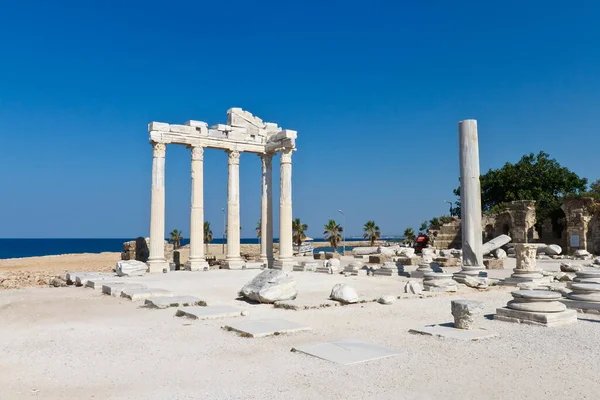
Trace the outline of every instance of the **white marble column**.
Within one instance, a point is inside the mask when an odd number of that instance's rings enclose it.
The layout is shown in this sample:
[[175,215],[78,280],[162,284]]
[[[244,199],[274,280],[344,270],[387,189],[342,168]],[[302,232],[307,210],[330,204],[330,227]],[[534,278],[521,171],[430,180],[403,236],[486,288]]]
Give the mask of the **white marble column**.
[[194,145],[191,149],[191,202],[190,225],[190,248],[189,259],[186,264],[186,269],[193,271],[208,270],[209,266],[205,259],[204,248],[204,219],[203,196],[203,147]]
[[169,271],[169,265],[165,258],[165,167],[166,143],[152,142],[153,150],[152,182],[151,191],[150,241],[150,248],[149,257],[147,262],[148,268],[148,272],[162,272]]
[[262,186],[261,209],[261,261],[265,262],[269,267],[273,267],[273,225],[272,202],[272,160],[273,154],[261,154],[262,170]]
[[482,240],[482,218],[478,140],[477,120],[464,120],[459,123],[459,146],[460,168],[461,200],[461,210],[463,265],[460,272],[454,274],[454,279],[460,282],[467,276],[477,276],[486,269],[483,265]]
[[227,245],[226,268],[231,269],[242,269],[245,263],[241,258],[240,251],[240,214],[239,191],[239,169],[240,151],[228,151],[228,185],[227,218]]
[[292,270],[295,263],[293,255],[292,208],[292,149],[286,149],[281,153],[280,160],[280,216],[279,221],[280,225],[279,242],[279,260],[275,263],[274,268],[286,270]]

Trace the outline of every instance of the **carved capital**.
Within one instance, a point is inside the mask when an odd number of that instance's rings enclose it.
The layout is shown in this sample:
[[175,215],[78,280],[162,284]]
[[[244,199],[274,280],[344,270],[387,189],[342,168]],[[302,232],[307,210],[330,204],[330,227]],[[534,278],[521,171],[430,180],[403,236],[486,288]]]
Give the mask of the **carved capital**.
[[152,142],[153,150],[153,157],[156,158],[164,158],[166,154],[166,144],[164,143],[156,142]]
[[291,164],[292,160],[292,149],[287,149],[282,152],[281,151],[280,162],[282,164]]
[[239,151],[235,150],[228,152],[229,157],[228,157],[230,166],[231,165],[239,165],[240,153]]
[[191,152],[191,156],[192,160],[197,160],[201,161],[203,160],[203,156],[204,148],[201,146],[192,146],[191,148],[190,146]]

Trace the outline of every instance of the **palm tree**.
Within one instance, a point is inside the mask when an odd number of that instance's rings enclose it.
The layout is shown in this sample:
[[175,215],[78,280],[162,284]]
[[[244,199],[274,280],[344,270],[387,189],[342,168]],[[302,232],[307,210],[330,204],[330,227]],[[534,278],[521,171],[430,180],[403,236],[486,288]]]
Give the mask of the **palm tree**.
[[329,241],[329,242],[336,253],[338,249],[338,243],[343,239],[341,234],[343,231],[343,227],[339,225],[331,218],[328,223],[324,227],[325,231],[324,232],[324,238]]
[[379,239],[381,235],[380,228],[376,225],[374,221],[367,221],[369,222],[365,223],[363,229],[365,233],[363,234],[363,238],[365,239],[369,239],[371,243],[371,246],[373,246],[375,242],[375,240]]
[[255,229],[257,236],[257,238],[261,238],[262,226],[262,220],[259,220]]
[[206,248],[206,252],[208,255],[208,245],[213,239],[213,233],[210,226],[210,222],[206,221],[204,223],[204,241]]
[[415,233],[413,229],[412,228],[408,228],[404,230],[404,235],[403,233],[405,243],[413,243],[416,239]]
[[180,243],[182,239],[182,231],[175,229],[170,234],[170,238],[169,242],[173,243],[174,244],[174,248],[177,249],[180,247]]
[[425,234],[427,232],[428,228],[428,223],[427,221],[423,221],[419,229],[419,234]]
[[293,232],[293,240],[295,244],[299,247],[300,247],[302,243],[306,238],[305,232],[308,228],[307,224],[302,224],[300,219],[298,218],[297,218],[293,220],[292,228]]

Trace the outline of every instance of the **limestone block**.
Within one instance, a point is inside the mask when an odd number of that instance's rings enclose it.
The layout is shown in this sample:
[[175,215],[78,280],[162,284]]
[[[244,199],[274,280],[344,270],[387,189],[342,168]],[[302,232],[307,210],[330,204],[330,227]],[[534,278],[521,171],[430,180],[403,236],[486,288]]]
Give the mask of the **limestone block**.
[[129,277],[134,276],[143,276],[146,272],[148,268],[146,263],[140,261],[132,260],[119,260],[116,265],[115,271],[118,276],[125,276]]
[[169,132],[170,130],[170,125],[167,123],[155,122],[151,122],[148,126],[148,131],[160,131]]
[[341,255],[339,253],[335,252],[326,252],[325,254],[325,258],[326,260],[335,259],[341,259]]
[[506,251],[500,248],[498,249],[497,249],[492,252],[493,256],[497,259],[502,260],[507,258],[507,254]]
[[377,247],[357,247],[353,248],[352,253],[354,255],[361,255],[359,256],[365,255],[369,255],[377,253]]
[[411,258],[415,256],[415,250],[414,248],[404,247],[405,248],[401,248],[398,250],[396,252],[397,255],[402,257]]
[[316,260],[324,260],[326,259],[325,252],[321,251],[317,253],[315,253],[313,254],[313,258]]
[[561,326],[577,322],[577,312],[574,310],[568,310],[561,312],[553,312],[547,313],[523,311],[507,308],[498,308],[493,319],[502,321],[528,324],[549,327]]
[[412,294],[420,294],[424,291],[420,283],[416,281],[410,281],[408,282],[407,282],[404,289],[405,293]]
[[563,272],[571,272],[573,273],[583,271],[583,266],[576,264],[575,265],[568,263],[561,263],[560,266],[560,270]]
[[588,251],[583,249],[578,249],[580,250],[575,251],[575,257],[579,259],[590,259],[592,256]]
[[359,297],[355,289],[348,285],[344,284],[336,284],[332,289],[330,296],[331,299],[347,304],[356,303],[359,301]]
[[104,277],[92,278],[88,279],[85,285],[86,288],[91,288],[95,290],[101,290],[103,285],[105,284],[116,283],[120,283],[123,281],[114,276],[112,277]]
[[396,299],[394,296],[390,295],[380,297],[377,301],[378,301],[378,303],[386,305],[390,305],[394,303]]
[[277,301],[293,300],[297,297],[298,291],[298,287],[294,278],[281,270],[273,269],[263,271],[259,274],[241,289],[240,295],[248,299],[262,303],[273,303]]
[[124,288],[121,293],[121,297],[127,298],[133,301],[138,301],[147,299],[153,297],[173,297],[173,294],[167,290],[155,288],[138,289]]
[[386,262],[388,262],[392,260],[392,256],[390,255],[382,254],[379,254],[375,255],[370,255],[369,258],[369,263],[372,264],[382,264]]
[[485,243],[482,247],[482,251],[484,255],[488,254],[497,249],[498,249],[507,244],[512,240],[510,236],[506,235],[501,235]]
[[258,128],[264,128],[265,124],[262,119],[240,108],[234,108],[230,108],[227,112],[227,124],[233,126],[241,127],[252,126]]
[[297,139],[297,131],[289,130],[282,130],[277,133],[269,137],[269,142],[283,141],[287,139],[289,139],[293,140]]
[[544,250],[545,254],[550,256],[555,255],[560,255],[562,252],[562,248],[558,245],[552,244],[545,247]]
[[483,315],[483,303],[478,301],[466,300],[453,300],[451,303],[451,311],[455,322],[454,324],[457,329],[470,329],[477,328],[477,322]]
[[181,307],[196,306],[206,306],[206,302],[200,299],[193,296],[175,296],[173,297],[155,297],[149,298],[145,300],[145,306],[152,308],[164,309],[166,308],[183,306]]
[[141,284],[137,283],[128,283],[121,282],[117,283],[104,283],[102,286],[102,293],[108,295],[115,297],[120,297],[123,290],[127,289],[130,290],[143,289],[147,288],[146,285]]
[[484,259],[484,266],[488,269],[504,269],[504,260],[502,259]]
[[232,126],[229,126],[225,124],[217,124],[215,125],[214,125],[209,129],[213,130],[217,130],[223,132],[228,132],[234,129]]
[[171,124],[169,128],[170,132],[177,133],[185,134],[189,135],[193,135],[197,134],[197,131],[195,127],[184,125]]

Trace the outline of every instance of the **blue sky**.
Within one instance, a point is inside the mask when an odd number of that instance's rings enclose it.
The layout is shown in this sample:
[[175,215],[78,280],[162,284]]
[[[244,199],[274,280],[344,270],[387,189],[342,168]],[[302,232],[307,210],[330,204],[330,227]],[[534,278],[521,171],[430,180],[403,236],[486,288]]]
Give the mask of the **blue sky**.
[[[423,220],[445,213],[458,179],[457,121],[468,118],[479,119],[481,171],[519,159],[522,154],[544,150],[572,170],[592,181],[600,178],[598,165],[600,90],[600,5],[592,1],[514,1],[494,2],[468,1],[244,1],[104,2],[0,0],[0,237],[132,237],[148,234],[150,193],[151,149],[147,139],[148,121],[180,123],[193,118],[213,124],[225,121],[227,108],[239,107],[299,133],[293,164],[294,215],[308,224],[310,236],[320,236],[329,217],[341,220],[338,208],[346,211],[346,232],[357,236],[366,220],[374,219],[385,234],[398,234]],[[167,150],[167,232],[176,228],[189,234],[190,172],[189,150],[170,145]],[[217,236],[222,228],[222,209],[226,203],[227,160],[225,152],[205,151],[205,214]],[[257,155],[241,155],[241,188],[242,236],[251,237],[260,214],[260,163]]]

